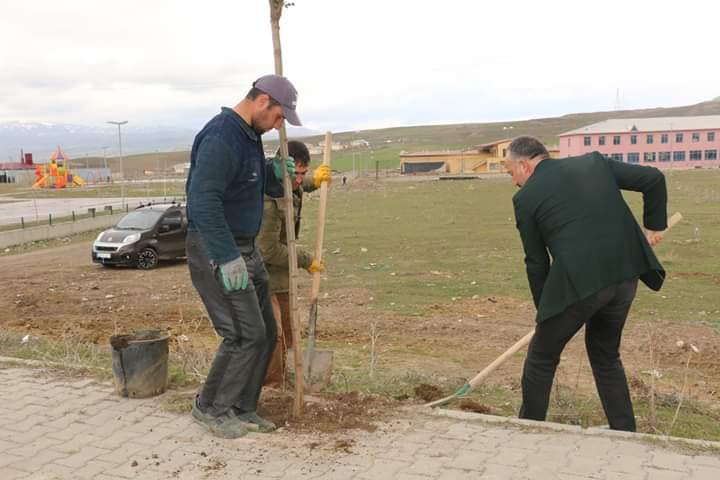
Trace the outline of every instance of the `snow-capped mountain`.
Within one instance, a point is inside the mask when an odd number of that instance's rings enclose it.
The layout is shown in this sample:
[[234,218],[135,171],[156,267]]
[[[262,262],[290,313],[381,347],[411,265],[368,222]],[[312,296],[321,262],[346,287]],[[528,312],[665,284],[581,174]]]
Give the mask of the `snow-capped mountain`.
[[[103,154],[103,147],[107,147],[107,154],[111,156],[116,155],[118,150],[117,126],[109,125],[90,126],[69,124],[57,124],[42,122],[0,122],[0,162],[17,161],[20,157],[20,150],[33,153],[35,161],[44,162],[59,144],[67,154],[73,157],[90,156],[98,156]],[[196,131],[187,128],[167,127],[139,127],[128,124],[122,127],[123,154],[151,152],[156,150],[165,151],[177,149],[187,150],[192,143]]]
[[[35,162],[42,163],[46,162],[53,150],[59,145],[71,158],[79,158],[85,156],[103,156],[103,147],[107,147],[107,156],[115,156],[118,152],[118,133],[116,125],[103,124],[95,126],[68,124],[58,124],[42,122],[0,122],[0,163],[19,161],[21,150],[33,153]],[[189,150],[198,130],[188,128],[161,126],[146,127],[129,124],[122,126],[122,134],[123,154],[127,155],[160,151]],[[288,135],[294,138],[316,134],[317,132],[302,128],[289,128]],[[277,137],[276,132],[270,132],[263,137],[269,141]]]

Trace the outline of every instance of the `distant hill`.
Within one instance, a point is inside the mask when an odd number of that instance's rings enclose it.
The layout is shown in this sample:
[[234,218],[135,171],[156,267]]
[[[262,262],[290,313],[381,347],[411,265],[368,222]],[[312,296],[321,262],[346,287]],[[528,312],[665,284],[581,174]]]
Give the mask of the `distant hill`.
[[[370,158],[381,161],[381,168],[395,168],[399,162],[398,154],[401,150],[416,151],[427,149],[451,149],[472,146],[504,138],[527,134],[539,137],[548,145],[558,145],[557,134],[611,118],[641,118],[675,116],[720,115],[720,98],[688,106],[570,114],[558,117],[544,118],[519,121],[400,127],[352,132],[334,132],[333,141],[348,144],[353,140],[363,139],[369,142],[370,149],[364,147],[333,153],[333,169],[348,170],[355,161],[360,164]],[[124,164],[127,178],[141,178],[144,170],[171,170],[173,165],[189,161],[189,147],[196,132],[188,130],[130,130],[123,127],[123,145],[126,156]],[[82,166],[86,164],[92,168],[102,166],[102,157],[78,155],[83,150],[66,141],[77,133],[66,128],[83,128],[75,126],[56,126],[67,130],[55,130],[54,136],[39,128],[33,133],[23,132],[28,143],[37,142],[49,145],[46,156],[39,156],[34,150],[35,158],[44,161],[60,139],[65,139],[60,144],[73,160]],[[99,146],[109,145],[108,156],[114,155],[117,139],[117,130],[110,126],[99,129],[90,152],[97,152]],[[292,138],[302,138],[306,143],[317,144],[323,141],[323,135],[306,136],[309,130],[291,129],[288,134]],[[0,158],[7,162],[6,143],[8,124],[0,124]],[[119,171],[119,160],[110,157],[107,162],[113,171]],[[276,149],[277,141],[271,138],[265,142],[267,151]],[[19,148],[7,149],[14,159],[19,158]],[[372,162],[367,162],[363,168],[372,169]],[[33,151],[26,146],[24,151]],[[152,147],[143,149],[144,144]]]
[[[455,148],[480,144],[500,139],[522,135],[531,135],[541,138],[547,145],[558,145],[557,135],[583,126],[613,118],[646,118],[653,117],[715,115],[720,114],[720,96],[716,99],[688,106],[665,108],[657,108],[569,114],[565,116],[518,121],[402,127],[372,130],[364,130],[358,133],[342,132],[332,134],[334,141],[346,143],[354,139],[362,138],[375,147],[390,145],[411,150],[423,149],[429,146],[436,148],[440,147]],[[322,142],[322,135],[303,138],[310,143]]]
[[[0,162],[17,161],[20,156],[20,150],[33,153],[34,159],[39,162],[46,162],[53,150],[59,145],[72,158],[83,158],[87,155],[102,155],[102,147],[107,146],[107,153],[110,157],[118,153],[117,127],[105,124],[97,126],[32,122],[0,122]],[[132,125],[132,122],[122,127],[123,153],[127,155],[158,151],[188,150],[197,132],[195,129],[161,126],[146,127]],[[317,132],[306,129],[290,129],[293,135],[309,135]]]

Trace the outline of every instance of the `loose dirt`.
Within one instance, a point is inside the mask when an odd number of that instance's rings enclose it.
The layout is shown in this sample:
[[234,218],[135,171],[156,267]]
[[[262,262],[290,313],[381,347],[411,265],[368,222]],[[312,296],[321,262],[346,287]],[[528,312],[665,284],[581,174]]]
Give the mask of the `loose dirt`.
[[[108,345],[110,336],[136,330],[159,329],[173,334],[171,348],[177,353],[186,354],[190,368],[199,352],[207,359],[212,357],[219,341],[191,284],[185,262],[166,262],[154,271],[119,268],[104,268],[91,262],[89,242],[0,257],[0,285],[4,286],[0,304],[0,330],[47,337]],[[319,341],[350,345],[355,348],[369,345],[369,325],[374,322],[379,333],[377,349],[378,368],[392,368],[399,372],[432,372],[443,377],[457,388],[496,358],[532,328],[534,309],[532,303],[498,295],[434,305],[426,316],[406,316],[373,308],[372,291],[357,289],[328,290],[328,296],[321,299]],[[676,395],[682,383],[689,351],[675,346],[678,340],[696,345],[700,352],[692,354],[688,384],[692,397],[716,403],[720,393],[720,333],[709,325],[676,321],[637,319],[631,315],[623,339],[623,361],[629,376],[640,390],[654,370],[662,371],[665,377],[658,382],[659,394]],[[374,421],[400,403],[352,393],[341,395],[323,395],[321,402],[308,404],[306,418],[296,423],[289,416],[291,401],[289,394],[268,397],[265,406],[267,416],[290,429],[326,431],[342,429],[371,429]],[[580,332],[563,353],[557,376],[559,382],[576,387],[577,393],[595,395],[595,388]],[[488,386],[518,390],[523,356],[518,353],[486,381]],[[419,381],[416,396],[426,401],[452,393],[436,387],[439,392],[427,397]],[[308,312],[306,297],[300,299],[300,312]],[[301,278],[300,292],[308,292],[307,278]]]

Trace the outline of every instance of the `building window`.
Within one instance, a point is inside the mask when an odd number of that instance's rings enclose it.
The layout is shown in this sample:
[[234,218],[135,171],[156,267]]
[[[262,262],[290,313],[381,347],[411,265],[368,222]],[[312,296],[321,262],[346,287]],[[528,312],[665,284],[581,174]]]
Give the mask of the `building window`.
[[584,146],[590,146],[591,144],[591,137],[589,136],[585,136],[584,139]]
[[648,134],[646,138],[646,143],[649,144],[653,144],[654,142],[654,138],[652,134]]
[[708,132],[707,135],[707,140],[710,142],[714,142],[715,140],[715,132]]
[[668,134],[661,134],[661,143],[663,144],[667,144],[668,142]]
[[618,135],[614,136],[613,137],[613,145],[620,145],[621,143],[621,137]]
[[605,159],[609,160],[611,159],[609,154],[607,153],[601,153],[601,154]]
[[694,132],[696,133],[692,133],[692,142],[699,142],[700,140],[700,133]]
[[678,143],[683,143],[683,133],[676,133],[675,138],[675,142]]
[[697,161],[702,160],[702,151],[700,150],[691,150],[689,154],[689,159],[692,161]]
[[644,162],[649,163],[655,162],[656,160],[656,152],[645,152],[644,155]]
[[504,159],[507,155],[507,149],[502,149],[502,156]]
[[630,143],[633,145],[637,144],[637,135],[631,135],[630,138]]
[[705,153],[705,159],[708,160],[717,160],[717,150],[713,149],[714,150],[706,150]]
[[675,151],[677,152],[673,152],[673,161],[685,161],[686,158],[685,153],[684,151]]
[[627,155],[627,159],[628,163],[639,163],[639,153],[635,152],[631,153],[628,153]]
[[671,160],[671,153],[669,152],[660,152],[659,155],[659,161],[662,162],[670,162]]
[[570,147],[571,145],[571,138],[568,138],[567,141],[567,146]]
[[598,145],[604,146],[605,145],[606,137],[604,136],[599,136],[598,141]]
[[623,162],[623,154],[621,153],[615,153],[611,154],[611,160],[614,160],[619,162]]

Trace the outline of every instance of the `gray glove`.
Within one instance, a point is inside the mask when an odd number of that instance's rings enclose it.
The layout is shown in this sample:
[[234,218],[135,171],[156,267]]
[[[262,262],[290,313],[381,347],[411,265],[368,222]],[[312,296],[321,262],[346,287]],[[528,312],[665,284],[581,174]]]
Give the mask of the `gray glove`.
[[248,273],[245,261],[244,262],[242,255],[235,259],[219,266],[219,278],[222,285],[226,292],[230,293],[240,290],[245,290],[248,286]]

